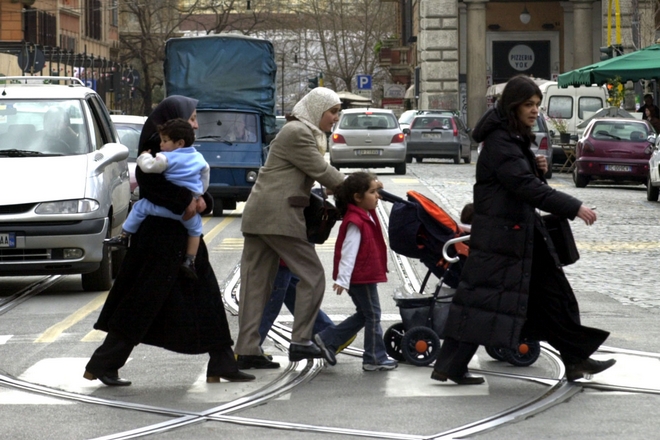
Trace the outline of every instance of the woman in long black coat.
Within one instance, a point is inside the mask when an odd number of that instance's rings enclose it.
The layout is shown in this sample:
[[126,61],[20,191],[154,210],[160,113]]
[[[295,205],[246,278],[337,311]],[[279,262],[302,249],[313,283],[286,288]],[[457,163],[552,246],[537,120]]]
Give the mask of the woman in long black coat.
[[577,300],[563,271],[547,231],[537,209],[571,219],[578,217],[591,226],[596,220],[596,213],[574,197],[550,188],[544,177],[548,164],[544,157],[536,158],[529,148],[534,137],[531,131],[537,117],[542,94],[537,85],[528,77],[518,76],[508,82],[496,107],[486,112],[474,129],[473,136],[475,141],[484,143],[477,163],[474,190],[474,215],[471,227],[470,251],[458,288],[451,305],[443,336],[444,340],[431,379],[444,381],[448,379],[460,384],[481,384],[485,379],[468,373],[467,366],[479,345],[517,349],[521,337],[547,341],[561,353],[569,381],[600,372],[614,364],[614,360],[598,361],[588,358],[608,338],[609,332],[581,325]]
[[[184,258],[188,233],[180,221],[150,215],[142,224],[137,233],[132,235],[126,256],[94,328],[108,332],[102,345],[95,351],[87,365],[84,377],[91,380],[98,379],[108,386],[126,386],[132,383],[119,377],[118,371],[126,362],[134,346],[140,343],[158,346],[178,353],[191,354],[210,353],[210,358],[207,369],[207,382],[219,382],[221,378],[232,381],[247,381],[256,378],[239,371],[234,356],[229,328],[216,277],[210,264],[205,243],[201,241],[195,263],[199,280],[195,281],[179,274],[179,268]],[[192,215],[212,205],[212,199],[205,194],[204,200],[195,201],[191,192],[166,180],[162,174],[144,174],[138,167],[136,173],[141,196],[176,213]],[[180,96],[169,96],[156,107],[145,123],[140,138],[139,153],[149,149],[153,155],[160,151],[160,140],[156,127],[173,118],[187,119],[197,129],[196,100]]]

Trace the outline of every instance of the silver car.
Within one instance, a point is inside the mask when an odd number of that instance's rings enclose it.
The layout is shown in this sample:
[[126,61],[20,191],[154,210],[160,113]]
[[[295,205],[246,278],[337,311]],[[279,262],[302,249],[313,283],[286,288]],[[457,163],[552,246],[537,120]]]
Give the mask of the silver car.
[[530,148],[535,155],[545,155],[548,166],[548,171],[545,176],[547,180],[552,177],[553,159],[554,151],[553,149],[552,138],[549,133],[549,129],[545,117],[540,113],[533,128],[531,129],[535,136],[535,144],[532,144]]
[[341,116],[330,137],[329,147],[331,164],[338,169],[341,167],[372,168],[394,167],[396,175],[406,175],[406,148],[405,137],[392,110],[384,109],[358,108],[342,110]]
[[406,160],[409,164],[414,156],[417,162],[422,162],[424,158],[445,158],[452,159],[456,165],[462,160],[466,163],[471,163],[471,142],[470,131],[458,116],[450,113],[426,113],[417,116],[411,121],[410,128],[403,130],[407,137],[407,155]]
[[[129,209],[130,191],[129,187],[128,148],[122,145],[105,106],[99,95],[76,78],[27,76],[19,80],[8,76],[0,101],[0,185],[3,190],[0,194],[0,276],[15,276],[61,274],[82,274],[82,288],[87,291],[101,291],[111,288],[113,271],[119,267],[124,254],[112,251],[103,243],[104,239],[120,233]],[[70,85],[56,84],[67,81]],[[46,85],[44,78],[52,82]]]

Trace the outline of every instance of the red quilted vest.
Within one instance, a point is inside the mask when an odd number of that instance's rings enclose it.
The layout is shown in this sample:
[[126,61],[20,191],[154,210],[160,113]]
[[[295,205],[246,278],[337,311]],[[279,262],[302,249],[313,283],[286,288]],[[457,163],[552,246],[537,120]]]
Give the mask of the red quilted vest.
[[341,251],[349,223],[353,223],[359,228],[361,235],[361,241],[350,282],[352,284],[367,284],[383,282],[387,282],[387,248],[383,236],[382,229],[375,210],[370,211],[373,221],[369,217],[366,211],[350,203],[342,221],[335,247],[333,274],[333,280],[337,279],[339,263],[341,259]]

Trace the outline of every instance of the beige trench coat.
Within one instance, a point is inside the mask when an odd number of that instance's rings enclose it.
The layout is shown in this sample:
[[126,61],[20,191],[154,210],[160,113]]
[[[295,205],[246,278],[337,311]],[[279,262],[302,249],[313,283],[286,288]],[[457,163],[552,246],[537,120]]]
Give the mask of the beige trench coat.
[[303,239],[307,239],[303,208],[308,205],[310,192],[315,181],[332,190],[344,180],[345,176],[329,164],[319,152],[312,130],[300,121],[292,121],[285,124],[271,144],[266,164],[260,169],[258,178],[250,194],[242,215],[242,232],[252,234],[284,235]]

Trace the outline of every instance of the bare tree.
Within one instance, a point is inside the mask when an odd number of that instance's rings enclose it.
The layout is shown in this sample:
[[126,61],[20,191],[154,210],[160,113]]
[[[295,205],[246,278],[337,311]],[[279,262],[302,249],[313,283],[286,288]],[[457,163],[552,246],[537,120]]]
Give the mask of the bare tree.
[[297,11],[302,18],[302,22],[305,27],[305,35],[306,51],[311,65],[324,73],[325,83],[336,90],[344,90],[353,91],[355,74],[370,74],[378,81],[382,82],[389,74],[378,67],[378,55],[374,49],[377,43],[395,32],[394,9],[392,3],[375,0],[309,0],[301,3]]
[[120,34],[120,61],[133,66],[140,74],[140,81],[135,90],[142,102],[141,114],[149,114],[154,100],[154,90],[164,85],[163,64],[165,57],[165,44],[168,39],[180,36],[187,30],[203,30],[209,33],[234,30],[248,31],[258,25],[260,15],[247,10],[247,0],[227,0],[220,2],[208,0],[122,0],[119,6],[122,32]]
[[394,33],[393,5],[379,0],[306,0],[302,2],[279,0],[225,0],[221,2],[214,0],[123,0],[120,4],[121,29],[120,40],[120,62],[133,65],[142,76],[136,90],[142,102],[142,114],[149,114],[154,100],[154,91],[164,84],[163,69],[165,42],[170,38],[181,36],[184,31],[200,31],[206,33],[235,32],[267,38],[273,41],[281,66],[288,60],[288,76],[281,78],[280,94],[286,95],[286,102],[282,98],[282,105],[288,108],[306,92],[306,74],[314,75],[323,72],[326,85],[336,90],[353,90],[355,74],[371,74],[376,82],[383,82],[389,73],[378,67],[378,58],[374,48],[377,42]]

